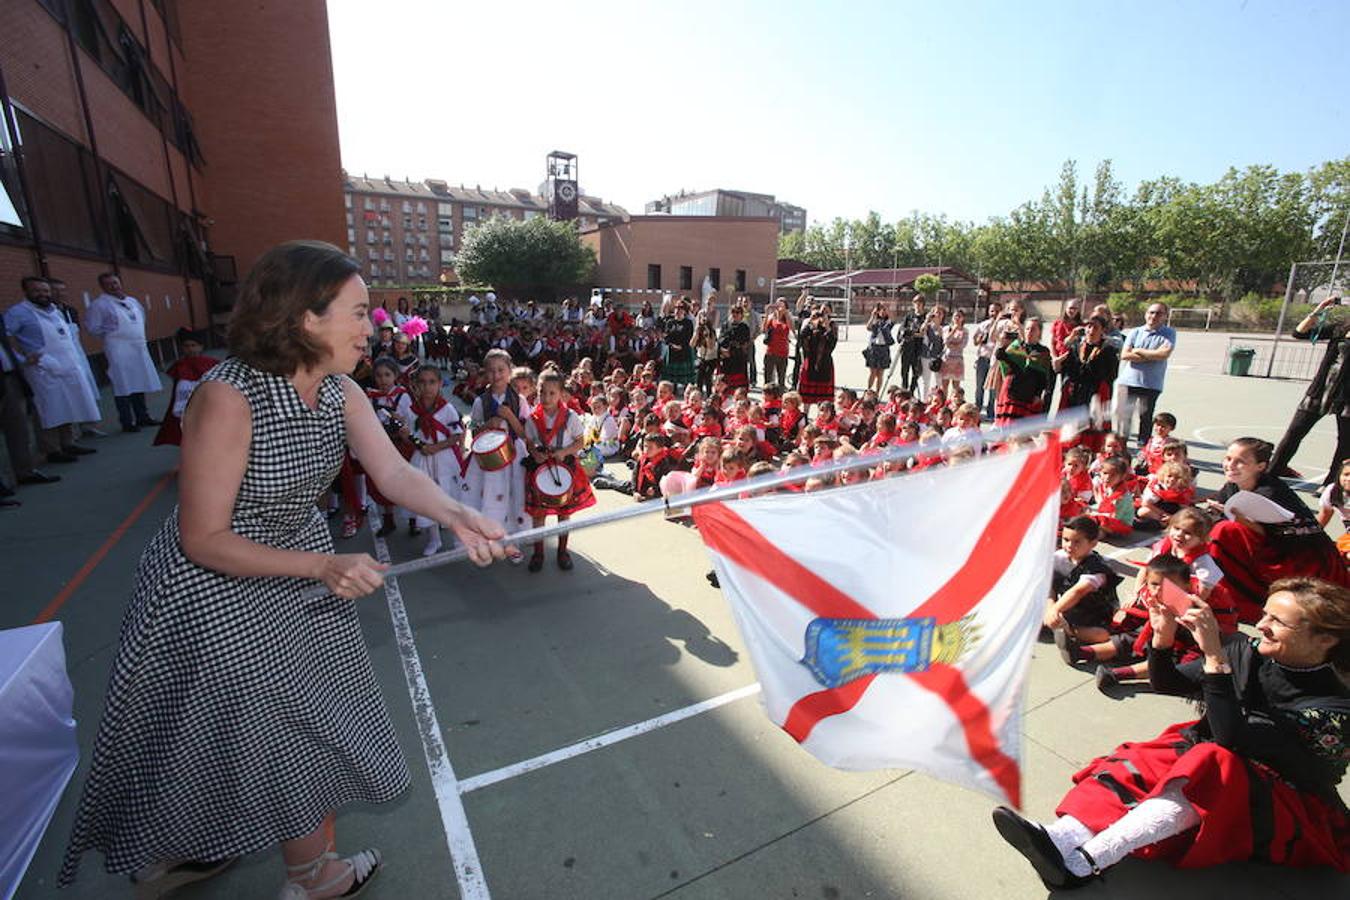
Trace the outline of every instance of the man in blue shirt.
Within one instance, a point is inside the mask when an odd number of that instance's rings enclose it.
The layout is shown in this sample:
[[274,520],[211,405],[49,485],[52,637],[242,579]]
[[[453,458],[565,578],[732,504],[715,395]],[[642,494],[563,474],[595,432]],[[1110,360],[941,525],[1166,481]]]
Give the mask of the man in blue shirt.
[[1155,303],[1146,308],[1145,323],[1126,334],[1120,356],[1121,364],[1116,387],[1124,387],[1125,394],[1116,427],[1119,432],[1128,442],[1131,418],[1136,407],[1139,415],[1138,444],[1142,447],[1150,438],[1157,399],[1163,390],[1168,360],[1175,346],[1176,333],[1167,323],[1169,311],[1165,304]]

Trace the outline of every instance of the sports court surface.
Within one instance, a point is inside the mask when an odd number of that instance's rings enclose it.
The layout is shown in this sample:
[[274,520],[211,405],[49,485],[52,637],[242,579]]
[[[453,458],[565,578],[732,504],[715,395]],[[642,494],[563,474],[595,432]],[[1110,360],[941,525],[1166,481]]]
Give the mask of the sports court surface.
[[[340,849],[380,846],[388,866],[364,896],[375,898],[886,898],[1046,897],[1047,891],[989,825],[991,799],[906,771],[843,774],[816,762],[766,720],[757,703],[755,677],[725,601],[703,578],[710,565],[695,531],[655,516],[574,535],[575,571],[560,573],[551,557],[539,576],[501,563],[483,571],[464,564],[408,576],[359,604],[371,655],[414,778],[411,791],[387,807],[346,809],[338,819]],[[100,454],[60,470],[61,484],[22,491],[23,509],[0,514],[1,628],[30,624],[46,611],[63,622],[84,763],[88,760],[121,618],[139,554],[174,504],[174,450],[149,447],[150,433],[90,441]],[[1065,668],[1051,646],[1038,645],[1029,677],[1023,767],[1027,811],[1047,817],[1077,767],[1123,740],[1151,738],[1166,725],[1195,715],[1183,701],[1138,692],[1112,700],[1099,694],[1087,673]],[[1219,375],[1225,336],[1182,332],[1159,409],[1176,413],[1205,488],[1218,487],[1217,464],[1224,440],[1244,434],[1277,440],[1305,384]],[[1129,860],[1080,893],[1082,897],[1319,898],[1350,895],[1350,879],[1329,871],[1293,871],[1243,863],[1195,873]],[[128,882],[102,874],[98,857],[87,855],[79,884],[57,895],[54,881],[85,769],[80,767],[17,897],[130,898]],[[274,897],[282,882],[279,856],[272,850],[249,858],[215,881],[179,893],[186,898]],[[1319,482],[1334,446],[1332,421],[1322,420],[1293,464]],[[421,548],[402,528],[387,544],[365,533],[345,545],[407,560]],[[865,379],[857,330],[835,353],[842,383],[860,385]],[[941,542],[942,526],[916,509],[915,529]],[[1101,547],[1120,560],[1144,558],[1144,549]],[[633,501],[601,490],[599,510]]]

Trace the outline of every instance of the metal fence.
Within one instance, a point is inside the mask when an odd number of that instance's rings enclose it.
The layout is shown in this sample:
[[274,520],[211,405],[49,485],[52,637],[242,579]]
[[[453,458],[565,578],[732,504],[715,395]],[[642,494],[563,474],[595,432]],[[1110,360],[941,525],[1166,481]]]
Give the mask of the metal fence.
[[1281,338],[1235,335],[1228,338],[1226,349],[1220,365],[1220,372],[1224,374],[1236,374],[1241,368],[1241,360],[1235,360],[1235,351],[1252,350],[1250,362],[1246,369],[1247,376],[1297,380],[1311,380],[1325,348],[1321,345],[1288,337]]

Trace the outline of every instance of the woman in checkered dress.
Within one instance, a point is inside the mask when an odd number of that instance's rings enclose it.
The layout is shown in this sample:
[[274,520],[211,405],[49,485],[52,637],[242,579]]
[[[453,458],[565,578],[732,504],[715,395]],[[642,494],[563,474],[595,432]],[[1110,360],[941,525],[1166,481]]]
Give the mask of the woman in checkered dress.
[[[333,811],[351,801],[382,802],[395,798],[409,784],[406,766],[375,681],[352,600],[379,587],[381,566],[365,554],[333,555],[333,541],[315,501],[335,477],[348,443],[357,451],[370,476],[393,501],[452,529],[480,565],[502,556],[500,528],[449,498],[394,450],[360,389],[344,374],[356,366],[372,330],[359,264],[331,245],[300,241],[273,248],[257,263],[242,291],[230,327],[231,358],[210,371],[185,410],[179,505],[141,558],[135,593],[127,611],[92,761],[60,881],[69,884],[84,850],[101,850],[110,873],[130,873],[144,897],[214,874],[240,856],[280,842],[289,874],[282,898],[349,896],[364,886],[381,865],[378,850],[339,859],[333,848]],[[301,601],[300,592],[319,581],[331,591],[316,601]]]

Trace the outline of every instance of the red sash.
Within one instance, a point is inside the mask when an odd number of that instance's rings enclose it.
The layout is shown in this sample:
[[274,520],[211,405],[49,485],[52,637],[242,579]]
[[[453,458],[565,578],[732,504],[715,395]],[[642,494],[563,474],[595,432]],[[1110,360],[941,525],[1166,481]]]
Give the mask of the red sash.
[[535,407],[530,416],[536,427],[543,445],[551,450],[553,448],[554,439],[563,428],[568,420],[570,411],[566,407],[560,406],[555,414],[555,420],[552,427],[546,427],[545,422],[545,412],[542,404]]
[[[444,398],[438,396],[436,406],[428,411],[414,400],[412,410],[417,418],[417,428],[426,439],[437,442],[437,436],[447,439],[452,439],[456,436],[446,425],[435,417],[436,413],[448,403]],[[470,459],[462,445],[452,442],[450,449],[454,454],[460,469],[460,474],[463,478],[468,472]]]

